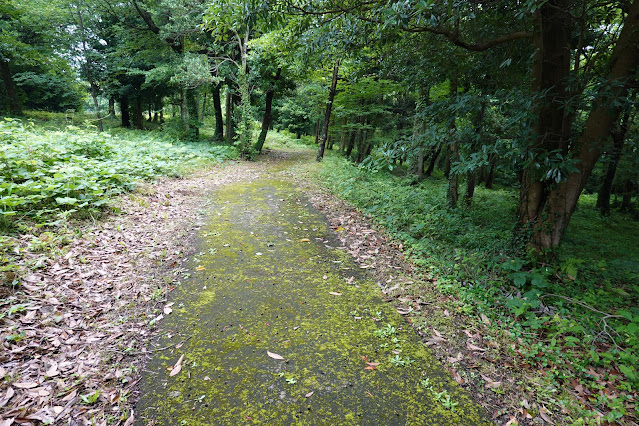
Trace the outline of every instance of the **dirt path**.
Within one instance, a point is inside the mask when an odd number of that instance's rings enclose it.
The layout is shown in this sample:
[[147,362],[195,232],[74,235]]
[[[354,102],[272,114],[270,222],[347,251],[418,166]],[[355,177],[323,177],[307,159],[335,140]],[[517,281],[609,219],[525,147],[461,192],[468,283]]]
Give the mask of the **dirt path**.
[[267,163],[260,179],[249,179],[227,184],[214,193],[207,223],[200,229],[196,254],[189,260],[190,276],[170,296],[151,357],[142,375],[139,400],[136,410],[138,424],[182,425],[237,424],[479,424],[485,422],[483,412],[445,371],[395,309],[382,300],[380,290],[345,251],[324,218],[283,171],[294,162]]

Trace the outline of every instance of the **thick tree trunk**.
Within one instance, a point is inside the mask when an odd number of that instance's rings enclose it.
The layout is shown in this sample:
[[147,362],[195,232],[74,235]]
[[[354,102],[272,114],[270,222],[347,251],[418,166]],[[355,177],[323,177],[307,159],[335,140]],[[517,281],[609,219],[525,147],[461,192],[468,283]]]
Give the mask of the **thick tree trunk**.
[[9,109],[11,114],[18,115],[22,115],[22,109],[19,97],[17,93],[16,87],[13,81],[12,75],[9,62],[4,60],[0,59],[0,73],[2,77],[9,102]]
[[112,97],[110,97],[108,103],[108,114],[111,115],[115,116],[115,99]]
[[474,197],[474,194],[476,182],[476,172],[470,172],[467,174],[466,191],[464,198],[464,204],[468,207],[472,206],[472,201]]
[[224,131],[223,121],[223,117],[221,105],[221,99],[220,95],[221,83],[219,83],[212,86],[212,92],[214,111],[215,118],[215,122],[214,139],[218,140],[218,141],[223,139]]
[[595,99],[581,135],[568,152],[570,129],[566,129],[563,105],[568,96],[564,86],[568,76],[570,61],[570,26],[571,18],[567,12],[569,0],[550,0],[541,7],[534,39],[538,50],[534,71],[540,93],[548,93],[539,110],[536,129],[538,139],[533,148],[536,155],[542,155],[557,149],[567,157],[576,159],[576,172],[572,172],[562,181],[556,183],[534,173],[534,166],[525,171],[520,196],[520,226],[532,232],[531,246],[541,253],[559,245],[572,216],[579,197],[601,153],[605,140],[610,134],[621,112],[622,103],[617,101],[628,93],[628,78],[635,74],[639,63],[639,44],[636,39],[639,28],[639,0],[630,5],[618,40],[612,52],[610,60],[611,67],[607,78],[609,90],[602,90],[606,97]]
[[332,80],[329,92],[329,97],[326,106],[324,121],[317,154],[316,159],[318,162],[322,160],[324,155],[325,146],[327,138],[333,103],[334,97],[335,96],[339,69],[339,60],[335,63],[333,71]]
[[120,98],[121,123],[122,127],[129,128],[131,127],[129,107],[129,99],[128,95],[122,95]]
[[134,118],[135,128],[140,130],[144,130],[143,123],[143,108],[142,101],[141,97],[137,96],[135,104]]
[[[261,131],[257,141],[255,145],[254,144],[254,149],[257,153],[261,153],[268,131],[271,125],[272,119],[272,103],[274,95],[274,88],[272,87],[266,92],[265,107],[265,113],[263,117]],[[280,79],[281,73],[282,68],[281,67],[277,69],[276,75],[273,78],[273,84]]]

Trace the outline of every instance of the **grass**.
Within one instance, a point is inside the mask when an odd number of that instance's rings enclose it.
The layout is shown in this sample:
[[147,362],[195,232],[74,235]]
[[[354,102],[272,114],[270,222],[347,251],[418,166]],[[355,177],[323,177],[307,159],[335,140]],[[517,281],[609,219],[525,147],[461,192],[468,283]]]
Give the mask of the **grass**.
[[567,233],[565,241],[553,262],[541,263],[523,253],[513,233],[516,215],[517,192],[511,189],[488,190],[478,187],[472,208],[449,209],[445,207],[447,183],[443,178],[428,179],[415,186],[412,179],[355,167],[344,158],[329,154],[323,164],[320,177],[326,186],[370,216],[394,238],[401,241],[411,260],[435,277],[440,292],[455,295],[468,315],[484,314],[491,318],[493,326],[510,335],[516,349],[531,368],[540,369],[558,386],[570,387],[575,385],[574,378],[591,393],[582,396],[581,401],[585,406],[603,413],[607,421],[623,421],[639,415],[634,405],[639,389],[639,266],[639,225],[629,216],[619,213],[603,219],[594,208],[593,196],[583,196]]

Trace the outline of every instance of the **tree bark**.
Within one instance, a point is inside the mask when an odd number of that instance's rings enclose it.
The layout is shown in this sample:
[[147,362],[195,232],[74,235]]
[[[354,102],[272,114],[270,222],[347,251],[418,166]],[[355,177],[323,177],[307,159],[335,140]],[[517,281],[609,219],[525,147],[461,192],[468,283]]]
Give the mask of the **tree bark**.
[[230,86],[227,86],[227,90],[225,102],[226,116],[226,138],[229,143],[232,142],[233,136],[232,131],[233,127],[232,122],[232,108],[233,108],[231,100],[231,95]]
[[433,149],[431,153],[429,165],[426,171],[425,172],[425,176],[429,177],[432,176],[432,173],[434,169],[436,162],[441,152],[441,146],[438,147]]
[[144,129],[143,124],[143,111],[142,100],[140,96],[137,96],[135,102],[134,121],[136,130],[137,129],[142,130]]
[[115,116],[115,99],[112,97],[109,98],[108,109],[108,114],[111,115]]
[[196,89],[188,88],[185,92],[186,101],[188,118],[188,135],[189,139],[196,140],[199,138],[199,113],[198,109],[197,93]]
[[[448,207],[453,208],[457,207],[459,195],[458,184],[459,177],[457,173],[452,173],[449,169],[448,179],[447,202]],[[449,152],[449,167],[455,162],[459,162],[459,147],[456,139],[457,137],[455,133],[456,127],[456,119],[453,115],[449,128],[450,137]],[[457,97],[458,85],[458,80],[456,77],[451,80],[450,89],[450,95],[452,101]]]
[[128,95],[122,95],[120,98],[121,121],[121,123],[122,127],[129,128],[131,127],[129,107],[129,99]]
[[629,88],[628,79],[634,75],[639,65],[639,44],[636,39],[639,28],[639,0],[630,5],[618,40],[612,52],[610,60],[611,67],[607,77],[608,89],[605,98],[596,99],[593,103],[582,133],[568,153],[569,129],[561,128],[565,124],[563,117],[566,112],[563,107],[567,92],[564,86],[569,69],[570,17],[566,12],[569,2],[565,0],[551,0],[541,7],[538,28],[534,37],[538,50],[535,67],[535,76],[539,83],[539,93],[549,93],[539,110],[536,128],[538,138],[533,148],[537,154],[559,150],[574,158],[577,171],[569,173],[565,180],[558,183],[535,174],[532,166],[525,171],[520,196],[520,227],[531,231],[531,247],[542,253],[559,245],[572,216],[579,197],[602,151],[605,140],[610,134],[620,115],[622,103],[618,101],[627,94]]
[[348,142],[348,143],[345,154],[349,159],[351,155],[355,145],[356,139],[358,132],[357,130],[352,130],[351,136]]
[[596,206],[600,211],[603,216],[609,216],[611,211],[610,200],[614,179],[618,165],[622,155],[626,134],[628,130],[630,114],[631,108],[627,108],[619,126],[612,132],[613,146],[605,177],[599,190],[597,200]]
[[[265,113],[263,117],[261,131],[257,141],[254,147],[254,149],[258,154],[261,153],[268,131],[271,125],[272,119],[272,103],[274,95],[274,87],[272,87],[266,92],[265,107]],[[282,67],[279,67],[273,79],[273,84],[280,79]]]
[[223,116],[221,106],[221,102],[220,91],[222,83],[212,85],[212,92],[214,111],[215,118],[215,122],[214,139],[218,140],[218,141],[223,139],[224,131],[223,120]]
[[17,115],[22,115],[22,109],[19,97],[17,93],[16,87],[13,81],[12,75],[9,62],[4,60],[0,59],[0,73],[2,77],[9,102],[9,109],[12,114]]
[[323,126],[321,136],[319,141],[319,145],[318,152],[316,157],[316,161],[320,161],[323,159],[325,147],[331,115],[334,97],[335,95],[337,83],[339,68],[339,60],[337,60],[334,66],[328,101],[326,105],[326,108]]

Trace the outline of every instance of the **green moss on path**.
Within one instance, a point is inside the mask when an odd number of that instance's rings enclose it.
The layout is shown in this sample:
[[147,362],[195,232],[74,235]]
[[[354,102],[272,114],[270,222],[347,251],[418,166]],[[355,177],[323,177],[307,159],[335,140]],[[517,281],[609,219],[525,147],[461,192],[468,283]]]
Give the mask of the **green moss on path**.
[[[235,424],[487,424],[483,412],[455,382],[395,310],[381,299],[379,288],[344,251],[322,215],[309,205],[301,191],[271,164],[271,171],[258,180],[241,182],[222,187],[215,196],[209,222],[201,231],[198,252],[190,261],[191,277],[172,293],[173,313],[163,320],[156,344],[162,348],[189,339],[180,348],[154,352],[142,376],[140,401],[137,406],[138,424],[188,425]],[[173,366],[184,353],[181,373],[170,378],[168,367]],[[281,355],[285,360],[271,358],[266,351]]]

